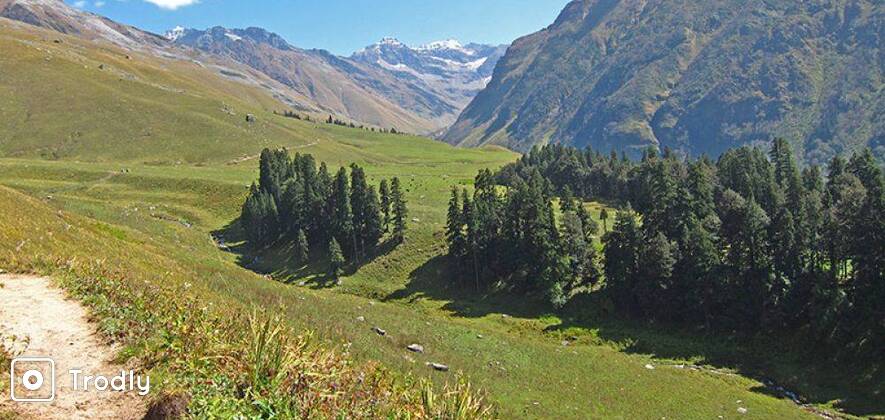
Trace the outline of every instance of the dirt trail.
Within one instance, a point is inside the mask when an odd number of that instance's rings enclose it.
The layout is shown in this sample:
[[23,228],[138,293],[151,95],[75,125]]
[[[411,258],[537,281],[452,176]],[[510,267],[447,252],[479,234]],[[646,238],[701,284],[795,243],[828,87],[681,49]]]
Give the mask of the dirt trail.
[[111,361],[117,351],[103,342],[93,326],[88,322],[87,313],[79,303],[69,299],[46,278],[15,275],[0,275],[0,336],[7,338],[14,335],[20,351],[24,347],[21,356],[48,357],[55,361],[56,381],[56,399],[50,403],[30,403],[12,402],[8,391],[9,379],[7,365],[0,369],[7,389],[0,398],[0,413],[5,409],[19,414],[24,418],[47,419],[140,419],[145,413],[146,397],[141,397],[135,392],[92,391],[88,392],[73,390],[69,369],[82,369],[84,373],[104,375],[108,377],[119,376],[124,367]]

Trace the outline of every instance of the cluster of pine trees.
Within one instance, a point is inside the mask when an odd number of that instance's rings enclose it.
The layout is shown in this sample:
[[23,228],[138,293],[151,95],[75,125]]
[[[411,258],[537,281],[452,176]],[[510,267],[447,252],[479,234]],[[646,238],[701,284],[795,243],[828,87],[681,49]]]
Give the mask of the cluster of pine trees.
[[453,189],[448,209],[446,236],[449,247],[449,253],[474,281],[477,288],[487,286],[492,282],[502,278],[511,286],[525,290],[534,289],[546,293],[552,303],[562,307],[573,292],[591,286],[602,277],[598,255],[592,244],[598,228],[580,201],[567,194],[560,200],[562,213],[561,223],[556,222],[549,183],[535,170],[528,179],[515,179],[506,194],[501,194],[492,172],[483,169],[477,177],[472,197],[466,190]]
[[294,241],[298,262],[307,263],[311,247],[320,246],[328,250],[330,275],[337,278],[347,260],[358,263],[371,254],[385,233],[390,232],[394,241],[402,242],[406,228],[407,207],[399,179],[381,180],[378,191],[368,184],[364,170],[356,164],[350,164],[350,174],[343,166],[333,177],[324,162],[318,166],[311,154],[296,154],[291,160],[288,151],[264,149],[260,156],[260,174],[258,184],[253,183],[250,193],[243,206],[240,222],[250,243],[255,247],[267,246],[283,238]]
[[[449,248],[453,258],[482,258],[474,270],[482,279],[490,269],[544,290],[555,304],[561,304],[586,284],[604,278],[602,289],[622,312],[639,317],[695,324],[730,330],[801,329],[824,341],[839,345],[850,343],[866,350],[883,347],[885,334],[885,183],[881,169],[868,149],[847,160],[837,156],[829,163],[825,177],[819,167],[798,168],[788,142],[776,139],[767,154],[759,148],[742,147],[725,153],[716,163],[706,158],[688,161],[668,152],[647,151],[640,162],[562,146],[540,147],[493,175],[487,172],[479,174],[473,200],[453,197],[449,212]],[[598,257],[592,245],[593,223],[580,223],[581,204],[568,204],[573,193],[585,200],[602,200],[620,206],[610,230],[603,236],[604,254]],[[551,198],[559,195],[565,212],[558,223],[554,220]],[[453,210],[460,200],[463,211]],[[506,187],[501,194],[495,184]]]

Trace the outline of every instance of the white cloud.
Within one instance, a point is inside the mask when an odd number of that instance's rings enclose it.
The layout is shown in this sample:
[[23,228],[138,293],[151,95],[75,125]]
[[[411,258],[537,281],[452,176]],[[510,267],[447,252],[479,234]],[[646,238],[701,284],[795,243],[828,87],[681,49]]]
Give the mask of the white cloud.
[[105,1],[96,1],[95,0],[94,5],[96,8],[100,8],[104,6],[106,4]]
[[175,10],[179,8],[191,5],[199,2],[199,0],[144,0],[147,2],[154,4],[159,7],[163,9],[171,10]]
[[74,7],[82,9],[83,8],[86,6],[86,1],[84,0],[78,0],[80,1],[75,1],[73,4]]

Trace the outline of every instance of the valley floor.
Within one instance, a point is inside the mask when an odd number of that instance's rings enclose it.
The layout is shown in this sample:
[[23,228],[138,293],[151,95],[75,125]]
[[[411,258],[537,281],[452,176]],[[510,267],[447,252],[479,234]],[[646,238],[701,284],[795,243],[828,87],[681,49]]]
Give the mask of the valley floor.
[[[819,412],[841,410],[858,415],[882,414],[883,408],[875,402],[874,390],[857,389],[855,378],[840,376],[838,370],[801,364],[799,360],[761,355],[751,343],[712,339],[693,340],[688,333],[603,319],[594,323],[578,323],[543,312],[531,300],[496,296],[468,298],[468,287],[452,280],[444,265],[441,233],[448,190],[452,184],[468,184],[477,168],[506,161],[507,157],[480,153],[467,162],[441,161],[422,168],[408,161],[367,167],[371,178],[397,175],[406,180],[413,222],[405,245],[380,256],[343,281],[341,287],[330,287],[309,267],[287,267],[285,251],[266,252],[254,269],[280,281],[273,281],[241,267],[255,257],[217,248],[218,233],[229,233],[248,185],[256,175],[254,165],[180,166],[122,165],[0,159],[0,183],[36,197],[50,208],[88,217],[110,240],[142,247],[147,254],[186,270],[187,286],[208,302],[233,311],[256,304],[279,312],[296,328],[314,330],[322,338],[363,360],[378,360],[398,372],[431,377],[440,384],[452,380],[454,372],[462,372],[485,392],[503,418],[586,418],[590,417],[669,418],[811,418]],[[11,220],[0,216],[0,241],[20,245],[19,256],[64,253],[66,248],[50,249],[33,243],[48,230],[38,225],[9,233]],[[811,405],[802,408],[776,387],[782,385],[801,394]],[[140,267],[150,277],[162,278],[166,266]],[[434,372],[428,363],[442,363],[450,366],[453,373]],[[426,349],[420,355],[404,349],[415,342]],[[778,384],[762,379],[765,367]],[[388,331],[383,338],[371,330],[377,326]],[[29,228],[32,239],[20,237]],[[744,354],[757,358],[738,361]]]

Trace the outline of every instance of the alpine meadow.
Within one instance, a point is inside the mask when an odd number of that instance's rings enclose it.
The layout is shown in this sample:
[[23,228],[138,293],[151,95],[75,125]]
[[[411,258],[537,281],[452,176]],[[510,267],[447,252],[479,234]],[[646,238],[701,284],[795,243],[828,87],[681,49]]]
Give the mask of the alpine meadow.
[[481,4],[452,0],[378,2],[370,8],[336,2],[257,0],[247,10],[235,2],[0,0],[0,419],[358,418],[435,419],[885,418],[885,98],[881,55],[885,5],[875,1],[569,0],[529,3],[490,0]]

